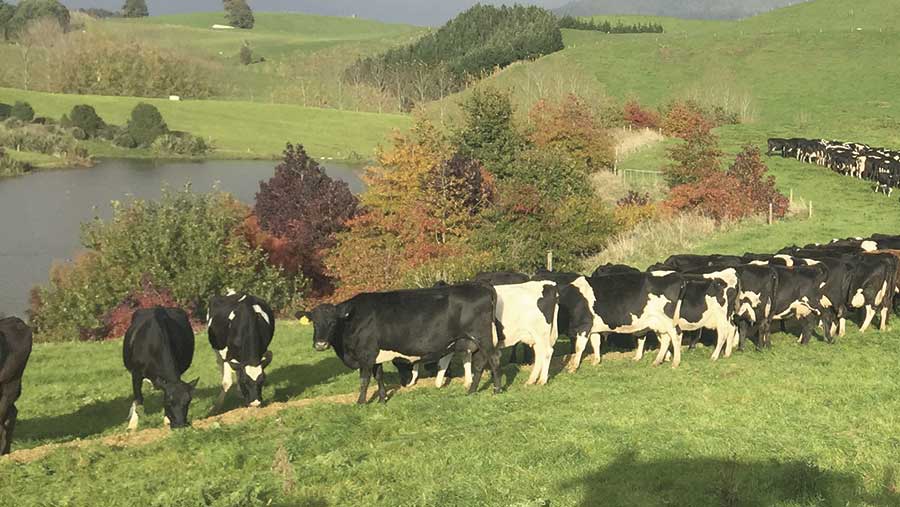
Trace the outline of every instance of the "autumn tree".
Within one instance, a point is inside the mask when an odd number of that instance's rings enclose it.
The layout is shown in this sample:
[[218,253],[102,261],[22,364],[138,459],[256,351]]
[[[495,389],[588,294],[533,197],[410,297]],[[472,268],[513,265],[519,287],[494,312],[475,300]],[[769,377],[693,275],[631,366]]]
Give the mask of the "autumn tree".
[[673,162],[664,169],[664,176],[670,187],[693,183],[721,170],[721,158],[723,154],[718,147],[718,138],[707,129],[700,129],[691,133],[679,144],[667,150],[669,157]]
[[614,155],[614,142],[608,131],[602,128],[598,119],[586,104],[576,95],[570,94],[556,103],[541,99],[535,105],[529,115],[532,128],[530,139],[534,145],[540,148],[553,151],[557,156],[570,160],[580,168],[588,172],[592,172],[612,166]]
[[262,229],[285,241],[287,254],[281,257],[282,266],[289,275],[301,271],[312,283],[313,295],[324,295],[332,290],[332,280],[326,275],[322,257],[325,250],[332,247],[334,243],[333,235],[346,229],[346,222],[354,217],[358,210],[358,200],[351,192],[346,182],[334,180],[328,176],[315,160],[309,157],[302,146],[287,144],[282,161],[276,168],[274,176],[266,182],[261,182],[255,205],[254,212]]

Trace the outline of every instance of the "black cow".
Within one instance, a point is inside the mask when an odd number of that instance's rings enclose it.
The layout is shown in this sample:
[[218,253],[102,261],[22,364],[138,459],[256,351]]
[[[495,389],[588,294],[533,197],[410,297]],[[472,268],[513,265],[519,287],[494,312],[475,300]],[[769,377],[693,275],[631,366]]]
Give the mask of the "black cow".
[[900,271],[900,262],[895,254],[882,251],[875,251],[858,256],[853,272],[850,291],[850,306],[855,309],[865,309],[865,316],[859,332],[864,332],[871,323],[876,313],[880,313],[880,329],[885,330],[898,285],[898,271]]
[[501,272],[482,272],[475,275],[472,281],[487,283],[491,285],[499,285],[518,284],[526,282],[530,280],[529,276],[521,273],[508,271],[503,271]]
[[683,278],[677,274],[658,276],[648,273],[622,273],[597,277],[580,277],[567,286],[560,287],[560,308],[567,307],[570,313],[569,329],[575,339],[575,352],[569,366],[570,371],[575,371],[580,364],[581,358],[589,339],[594,352],[594,362],[599,362],[602,337],[610,333],[632,334],[639,337],[635,360],[642,358],[645,335],[652,331],[659,337],[661,345],[659,353],[653,365],[662,364],[671,342],[674,352],[672,367],[678,367],[681,357],[681,337],[675,325],[677,319],[684,282]]
[[32,349],[32,330],[20,318],[11,317],[0,319],[0,455],[9,454],[18,412],[15,403],[21,394],[22,377]]
[[822,304],[823,288],[826,284],[828,276],[827,268],[821,264],[810,266],[796,266],[792,267],[772,266],[778,277],[778,283],[772,308],[773,320],[797,319],[801,325],[801,334],[798,341],[802,344],[808,344],[813,329],[820,319],[823,321],[824,336],[827,342],[832,342],[831,329],[831,321],[828,312],[825,312]]
[[268,350],[274,334],[275,316],[268,303],[252,295],[234,293],[212,298],[209,305],[208,324],[208,332],[209,342],[216,354],[217,362],[222,373],[222,390],[215,406],[220,407],[224,401],[227,393],[232,385],[232,372],[236,372],[240,391],[245,403],[250,406],[258,407],[262,400],[262,391],[266,378],[264,370],[272,361],[272,352]]
[[164,391],[164,422],[173,429],[188,426],[188,410],[198,379],[188,383],[181,380],[181,375],[191,366],[194,350],[194,334],[187,315],[182,309],[156,307],[135,311],[123,341],[123,359],[125,367],[131,373],[134,399],[130,412],[128,429],[136,430],[138,425],[138,409],[143,406],[142,381],[149,381],[156,389]]
[[626,265],[609,263],[597,267],[590,276],[594,277],[611,274],[626,273],[638,273],[641,271],[636,268]]
[[770,333],[773,316],[773,304],[778,284],[778,276],[774,269],[768,266],[741,265],[735,267],[739,278],[740,287],[735,318],[738,329],[740,340],[739,348],[743,348],[745,341],[751,337],[756,336],[756,349],[771,347]]
[[360,370],[360,389],[358,404],[366,403],[368,385],[373,372],[378,384],[378,395],[381,402],[386,402],[382,364],[400,356],[413,363],[437,361],[456,352],[471,353],[473,374],[469,394],[476,392],[486,363],[491,368],[495,393],[501,392],[499,360],[494,322],[497,294],[488,284],[464,284],[447,287],[360,294],[338,305],[324,304],[309,312],[298,312],[297,318],[311,320],[314,325],[314,350],[323,351],[331,347],[347,367]]

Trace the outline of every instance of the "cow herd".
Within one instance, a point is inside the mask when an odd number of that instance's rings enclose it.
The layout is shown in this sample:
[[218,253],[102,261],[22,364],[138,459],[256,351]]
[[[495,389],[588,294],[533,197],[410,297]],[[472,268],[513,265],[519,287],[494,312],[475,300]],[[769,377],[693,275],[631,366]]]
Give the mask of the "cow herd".
[[768,155],[779,154],[783,157],[796,159],[802,162],[811,163],[827,167],[840,174],[874,182],[876,192],[881,192],[889,196],[895,187],[900,187],[900,152],[883,148],[874,148],[861,143],[795,138],[787,139],[771,137],[768,141]]
[[[346,366],[360,371],[359,403],[366,403],[369,384],[374,375],[379,401],[386,402],[383,363],[393,362],[405,386],[415,384],[423,366],[436,369],[435,385],[444,386],[452,357],[461,355],[467,391],[476,392],[485,368],[491,370],[494,393],[501,391],[500,351],[521,343],[533,353],[534,364],[527,384],[545,384],[559,335],[571,337],[570,371],[576,372],[589,345],[594,363],[600,362],[603,341],[613,335],[632,337],[635,361],[642,358],[648,336],[660,342],[653,366],[670,359],[674,368],[680,364],[683,340],[693,347],[706,329],[716,337],[711,358],[727,357],[751,341],[757,348],[769,348],[773,322],[798,321],[800,344],[808,343],[817,327],[827,343],[844,334],[846,320],[859,310],[861,333],[877,318],[883,331],[900,287],[900,236],[878,235],[833,241],[829,243],[787,247],[771,254],[717,255],[674,255],[644,271],[625,265],[603,265],[589,275],[540,270],[532,276],[513,272],[480,273],[471,282],[449,285],[441,282],[431,288],[360,294],[339,304],[325,304],[295,315],[303,325],[313,325],[313,346],[318,352],[332,349]],[[133,401],[128,420],[128,429],[136,429],[145,381],[163,392],[164,422],[172,428],[188,426],[188,411],[197,381],[185,382],[181,378],[194,359],[194,332],[187,314],[182,309],[157,307],[135,311],[123,341],[123,362],[132,379]],[[275,316],[267,303],[251,295],[231,292],[211,299],[206,322],[210,344],[222,374],[222,390],[214,408],[220,408],[235,376],[245,405],[260,406],[266,367],[271,363]],[[22,377],[32,346],[31,329],[18,318],[0,319],[0,453],[8,453],[17,414],[15,403],[21,392]]]

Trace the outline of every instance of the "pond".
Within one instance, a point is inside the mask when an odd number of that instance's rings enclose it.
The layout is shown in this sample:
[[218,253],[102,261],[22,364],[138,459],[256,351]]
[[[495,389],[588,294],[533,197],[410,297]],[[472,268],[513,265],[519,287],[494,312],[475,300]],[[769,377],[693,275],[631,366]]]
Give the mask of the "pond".
[[[207,192],[217,185],[220,190],[229,192],[245,203],[252,204],[260,181],[272,177],[276,161],[203,161],[102,160],[93,168],[44,171],[17,178],[0,179],[0,308],[0,314],[25,316],[31,286],[46,283],[52,262],[70,260],[79,250],[80,224],[97,216],[108,218],[111,214],[109,203],[113,200],[125,201],[136,198],[154,199],[159,197],[163,186],[181,190],[188,181],[195,192]],[[329,176],[346,181],[353,192],[359,193],[364,185],[360,178],[361,168],[328,162],[323,164]]]

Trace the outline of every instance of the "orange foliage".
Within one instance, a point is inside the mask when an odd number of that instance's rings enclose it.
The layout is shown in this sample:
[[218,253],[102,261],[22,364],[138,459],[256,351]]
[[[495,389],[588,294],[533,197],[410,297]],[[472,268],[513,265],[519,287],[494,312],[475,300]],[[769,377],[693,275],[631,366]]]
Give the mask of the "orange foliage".
[[662,130],[664,135],[687,139],[693,136],[708,134],[710,130],[715,127],[714,123],[708,119],[702,109],[695,103],[688,101],[675,101],[669,108],[662,122]]
[[569,94],[556,104],[543,99],[536,103],[529,115],[533,129],[529,138],[537,147],[550,149],[578,164],[584,170],[595,171],[612,166],[614,147],[614,141],[608,132],[602,128],[599,121],[587,105],[575,95]]
[[636,101],[632,100],[625,104],[623,111],[624,120],[629,124],[637,128],[659,128],[661,121],[660,115],[655,111],[649,109],[645,109]]

